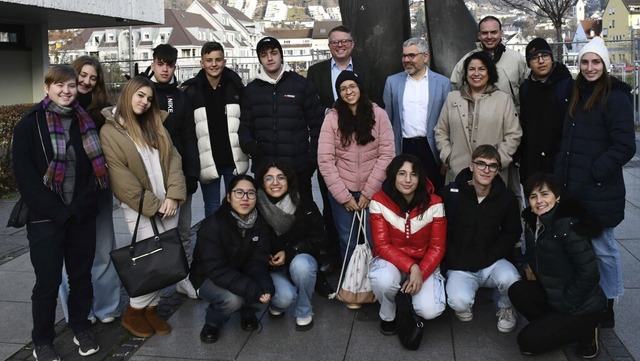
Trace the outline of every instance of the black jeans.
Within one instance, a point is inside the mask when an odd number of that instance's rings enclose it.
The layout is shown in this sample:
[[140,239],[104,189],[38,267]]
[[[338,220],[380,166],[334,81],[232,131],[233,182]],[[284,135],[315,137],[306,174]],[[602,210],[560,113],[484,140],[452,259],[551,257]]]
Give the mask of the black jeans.
[[403,138],[403,146],[402,150],[404,154],[412,154],[419,158],[426,170],[429,179],[435,187],[436,192],[442,188],[444,184],[444,177],[440,172],[440,167],[431,151],[426,137],[419,137],[415,138]]
[[542,353],[556,349],[564,345],[576,342],[587,342],[593,338],[594,328],[598,325],[601,312],[578,315],[563,313],[553,310],[548,302],[546,292],[539,281],[520,280],[511,285],[508,291],[509,297],[513,305],[529,322],[517,336],[517,341],[521,351],[528,352],[535,354]]
[[93,291],[91,277],[91,269],[94,257],[96,231],[95,218],[91,218],[82,224],[71,221],[62,226],[50,221],[27,224],[27,236],[30,247],[30,256],[36,277],[36,282],[32,292],[32,311],[33,323],[32,338],[35,346],[39,346],[53,343],[55,336],[54,326],[58,292],[62,276],[63,260],[69,279],[69,294],[68,298],[69,324],[75,335],[88,328],[92,325],[87,318],[91,309],[93,297]]

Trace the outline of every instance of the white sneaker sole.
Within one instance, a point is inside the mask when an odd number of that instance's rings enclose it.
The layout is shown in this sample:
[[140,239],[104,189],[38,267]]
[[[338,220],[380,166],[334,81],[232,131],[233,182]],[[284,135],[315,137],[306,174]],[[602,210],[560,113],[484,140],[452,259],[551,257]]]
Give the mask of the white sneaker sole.
[[[98,352],[100,348],[98,345],[96,349],[91,349],[85,352],[83,352],[79,347],[78,351],[81,356],[87,356],[92,355]],[[74,335],[73,342],[78,346],[80,346],[79,342],[75,336]]]

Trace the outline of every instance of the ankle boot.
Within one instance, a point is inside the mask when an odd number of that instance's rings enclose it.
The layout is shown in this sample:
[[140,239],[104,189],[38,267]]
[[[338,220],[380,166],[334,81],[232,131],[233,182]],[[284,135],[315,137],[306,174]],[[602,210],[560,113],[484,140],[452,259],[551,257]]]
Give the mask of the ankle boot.
[[615,323],[614,308],[613,310],[614,304],[614,299],[608,299],[607,301],[607,305],[604,311],[603,310],[602,318],[600,323],[600,327],[609,329],[615,327]]
[[166,335],[171,332],[171,328],[169,324],[165,320],[158,316],[157,311],[157,306],[148,306],[145,310],[144,316],[148,322],[155,331],[156,334],[161,335]]
[[138,309],[131,307],[133,306],[128,305],[124,315],[121,322],[122,326],[128,330],[129,332],[138,337],[150,337],[154,334],[154,330],[145,317],[145,309]]

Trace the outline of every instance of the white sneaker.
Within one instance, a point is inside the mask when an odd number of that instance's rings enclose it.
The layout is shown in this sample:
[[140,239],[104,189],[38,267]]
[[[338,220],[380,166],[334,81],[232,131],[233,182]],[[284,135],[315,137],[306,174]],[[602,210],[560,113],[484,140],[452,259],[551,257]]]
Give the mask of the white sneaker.
[[496,315],[498,319],[497,327],[500,332],[510,332],[514,330],[516,326],[517,320],[517,315],[512,307],[508,307],[504,308],[500,308]]
[[101,323],[107,324],[112,322],[116,319],[114,318],[116,317],[108,316],[101,319],[99,319]]
[[97,318],[95,316],[91,316],[89,317],[88,318],[88,319],[91,323],[92,325],[96,323],[97,322]]
[[307,316],[309,317],[297,317],[296,320],[296,330],[299,331],[306,331],[310,330],[313,326],[313,320],[312,316]]
[[196,291],[188,278],[185,278],[176,284],[176,291],[183,294],[187,295],[189,298],[193,299],[197,299],[198,297],[196,293]]
[[472,308],[467,309],[467,310],[459,312],[455,312],[455,316],[461,321],[466,322],[471,321],[473,318],[473,312]]

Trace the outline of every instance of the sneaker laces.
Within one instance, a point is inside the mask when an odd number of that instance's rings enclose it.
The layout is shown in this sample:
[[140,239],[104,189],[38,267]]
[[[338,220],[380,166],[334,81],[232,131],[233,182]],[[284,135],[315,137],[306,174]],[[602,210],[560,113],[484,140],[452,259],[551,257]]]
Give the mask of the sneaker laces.
[[507,308],[502,308],[497,311],[496,316],[498,316],[499,321],[505,320],[510,321],[512,321],[514,317],[513,309],[510,307],[505,307]]

